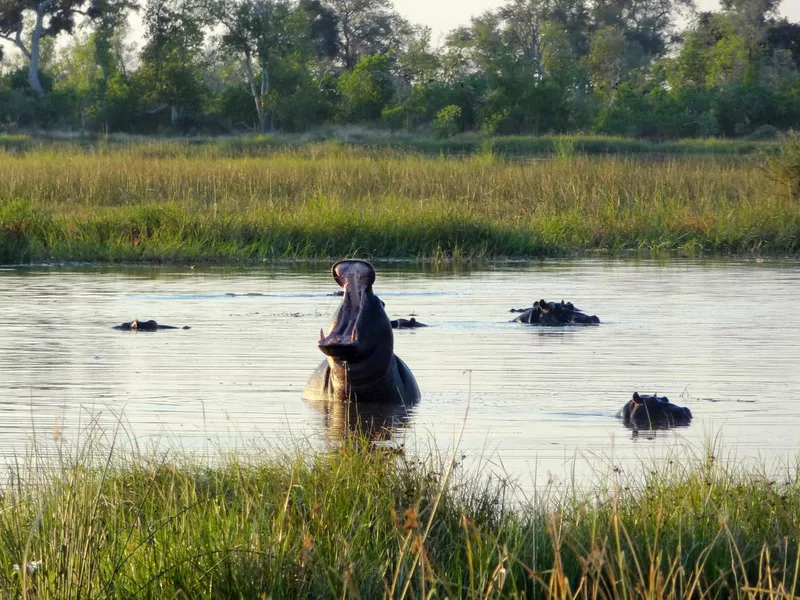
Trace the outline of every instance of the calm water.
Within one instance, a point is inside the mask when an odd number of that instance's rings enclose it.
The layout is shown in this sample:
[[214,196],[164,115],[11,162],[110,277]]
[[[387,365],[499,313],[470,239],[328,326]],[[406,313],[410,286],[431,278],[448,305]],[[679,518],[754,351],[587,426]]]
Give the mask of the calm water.
[[[792,458],[800,446],[800,263],[767,260],[711,262],[568,261],[442,274],[379,266],[375,289],[392,317],[414,314],[431,328],[395,332],[395,349],[415,373],[424,397],[412,413],[404,435],[407,445],[450,447],[466,418],[461,451],[471,459],[481,456],[528,487],[549,478],[579,477],[605,465],[661,454],[677,446],[701,448],[711,437],[721,436],[726,452],[763,461]],[[248,445],[282,444],[299,436],[320,444],[337,435],[342,422],[300,401],[305,380],[322,358],[315,341],[340,300],[327,294],[337,289],[325,265],[252,270],[74,269],[0,269],[0,454],[7,459],[28,449],[32,441],[73,440],[93,421],[110,433],[122,415],[128,438],[145,447],[166,443],[199,452],[220,446],[245,451]],[[672,401],[690,407],[695,417],[691,427],[635,437],[613,415],[635,390],[669,396]],[[539,298],[570,301],[603,320],[599,327],[546,330],[509,322],[508,308],[528,305]],[[139,334],[112,330],[110,326],[137,317],[192,329]]]

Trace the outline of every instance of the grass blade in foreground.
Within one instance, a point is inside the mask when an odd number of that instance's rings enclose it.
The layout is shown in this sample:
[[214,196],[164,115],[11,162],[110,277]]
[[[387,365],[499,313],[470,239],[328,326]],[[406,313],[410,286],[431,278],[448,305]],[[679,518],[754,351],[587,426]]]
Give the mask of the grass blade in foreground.
[[19,466],[0,506],[0,595],[4,598],[292,598],[379,597],[408,588],[406,597],[659,598],[788,598],[798,590],[800,487],[794,473],[787,481],[770,481],[757,471],[725,466],[709,452],[689,464],[643,465],[642,472],[619,480],[603,479],[587,490],[550,490],[536,501],[521,499],[513,485],[457,470],[448,485],[439,489],[445,459],[418,460],[371,451],[367,443],[352,440],[336,450],[316,451],[301,445],[288,452],[267,452],[246,457],[220,456],[214,468],[181,456],[154,458],[134,454],[106,456],[84,452],[76,463],[37,473]]

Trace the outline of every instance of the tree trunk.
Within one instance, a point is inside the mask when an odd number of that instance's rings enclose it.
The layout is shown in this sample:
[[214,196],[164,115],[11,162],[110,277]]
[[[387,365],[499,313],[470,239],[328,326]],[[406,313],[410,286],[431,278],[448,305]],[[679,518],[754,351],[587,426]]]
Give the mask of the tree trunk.
[[264,121],[261,122],[261,132],[264,133],[267,131],[267,118],[269,123],[269,130],[271,133],[274,129],[274,124],[271,110],[268,116],[266,111],[263,106],[264,102],[270,91],[270,82],[268,69],[265,63],[262,67],[261,93],[262,99],[262,107],[264,114]]
[[[266,127],[266,113],[263,104],[263,99],[256,84],[253,69],[248,56],[243,61],[243,65],[254,100],[259,124],[259,130],[263,133]],[[264,87],[264,83],[262,80],[262,88]]]
[[31,87],[40,97],[45,95],[39,77],[40,42],[43,35],[43,28],[44,14],[46,9],[49,5],[49,0],[38,5],[35,24],[31,35],[28,80]]

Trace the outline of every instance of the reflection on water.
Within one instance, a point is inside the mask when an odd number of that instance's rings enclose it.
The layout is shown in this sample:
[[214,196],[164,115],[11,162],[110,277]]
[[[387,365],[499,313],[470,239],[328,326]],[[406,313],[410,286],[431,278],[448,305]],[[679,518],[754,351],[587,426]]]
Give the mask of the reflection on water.
[[307,402],[321,412],[326,433],[330,439],[338,440],[354,435],[365,438],[373,442],[392,442],[399,445],[405,428],[411,421],[415,404],[411,405],[393,402],[384,404],[368,402],[357,403],[347,402]]
[[[547,475],[578,477],[612,457],[615,462],[635,461],[682,443],[698,449],[715,434],[736,454],[768,460],[796,452],[800,438],[800,304],[800,264],[793,262],[635,261],[559,261],[454,272],[379,265],[375,289],[391,318],[415,316],[430,327],[395,331],[395,350],[413,371],[424,397],[414,410],[367,416],[375,430],[396,428],[407,448],[424,447],[432,441],[447,450],[464,424],[461,450],[470,457],[484,456],[528,486]],[[315,341],[340,301],[326,262],[259,269],[0,269],[0,456],[23,451],[34,438],[74,439],[90,418],[111,429],[122,414],[140,445],[169,442],[201,452],[210,444],[238,449],[252,443],[302,437],[323,443],[358,422],[346,406],[314,407],[301,401],[303,386],[322,358]],[[636,390],[664,395],[693,412],[692,426],[653,433],[628,430],[614,415]],[[509,308],[527,305],[541,298],[566,298],[602,320],[598,327],[546,329],[510,322]],[[110,327],[133,318],[192,328],[144,333],[114,331]]]

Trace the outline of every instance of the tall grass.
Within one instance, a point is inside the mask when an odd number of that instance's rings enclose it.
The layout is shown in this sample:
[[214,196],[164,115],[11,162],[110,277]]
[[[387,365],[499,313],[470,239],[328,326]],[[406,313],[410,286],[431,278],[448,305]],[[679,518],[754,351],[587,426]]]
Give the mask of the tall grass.
[[356,126],[342,126],[322,129],[303,134],[280,134],[219,137],[161,138],[102,133],[97,135],[53,134],[41,136],[22,134],[0,134],[0,148],[17,153],[36,152],[44,148],[57,148],[68,151],[96,152],[98,148],[105,150],[135,146],[158,147],[160,152],[187,156],[240,157],[261,157],[288,150],[299,150],[310,145],[330,143],[373,151],[386,150],[409,151],[433,155],[459,156],[480,153],[488,146],[500,157],[520,157],[558,154],[565,143],[572,145],[579,153],[594,155],[622,154],[675,155],[708,155],[725,156],[775,152],[780,144],[774,141],[733,140],[716,138],[690,139],[661,142],[602,135],[482,136],[468,133],[445,139],[429,135],[390,132]]
[[0,153],[0,262],[63,260],[114,261],[253,261],[278,258],[325,258],[346,255],[417,258],[446,257],[461,258],[528,257],[600,250],[614,252],[637,250],[749,253],[796,253],[800,247],[800,206],[779,193],[755,159],[718,159],[706,157],[654,159],[630,156],[586,157],[566,140],[557,160],[509,161],[484,152],[473,157],[455,159],[383,150],[358,150],[335,144],[311,144],[258,158],[221,156],[212,151],[188,156],[168,142],[109,148],[95,146],[91,152],[44,147],[33,154]]
[[448,460],[422,460],[380,452],[354,437],[334,450],[313,450],[304,446],[241,457],[218,455],[215,466],[184,456],[110,452],[87,446],[55,468],[30,470],[18,465],[0,501],[0,595],[4,598],[68,599],[87,598],[549,598],[793,598],[799,589],[800,493],[795,470],[777,482],[758,472],[718,461],[710,450],[691,460],[641,465],[641,472],[612,473],[586,489],[544,490],[534,498],[524,498],[510,481],[481,477]]

